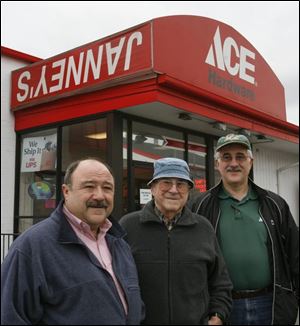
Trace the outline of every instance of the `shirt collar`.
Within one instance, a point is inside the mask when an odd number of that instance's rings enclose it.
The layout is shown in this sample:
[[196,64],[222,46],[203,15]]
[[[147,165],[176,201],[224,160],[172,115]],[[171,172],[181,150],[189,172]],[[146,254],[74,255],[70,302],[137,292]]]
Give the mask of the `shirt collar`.
[[[241,202],[245,202],[248,200],[255,200],[259,197],[258,196],[256,192],[253,188],[251,184],[249,182],[248,186],[248,190],[247,194],[241,201]],[[223,185],[222,186],[220,189],[218,196],[221,199],[226,199],[230,198],[234,200],[236,200],[235,198],[231,196],[229,192],[227,192]]]
[[254,188],[253,188],[251,184],[249,184],[249,186],[248,195],[246,195],[250,198],[248,199],[254,200],[258,199],[258,195]]
[[[86,234],[86,233],[94,235],[89,225],[85,222],[78,218],[68,210],[68,209],[64,204],[63,207],[63,211],[68,221],[79,231]],[[105,236],[105,235],[112,226],[112,224],[107,218],[101,227],[99,233],[100,234]]]
[[155,205],[154,207],[154,211],[155,213],[159,218],[166,226],[169,229],[167,230],[171,230],[178,221],[180,218],[182,214],[182,211],[181,211],[174,216],[174,218],[170,219],[166,218]]

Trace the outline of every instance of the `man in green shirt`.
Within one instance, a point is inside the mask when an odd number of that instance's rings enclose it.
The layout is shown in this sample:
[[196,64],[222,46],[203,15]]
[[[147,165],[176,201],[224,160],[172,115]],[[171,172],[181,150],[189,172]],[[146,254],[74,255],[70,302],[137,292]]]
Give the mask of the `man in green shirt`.
[[253,157],[250,142],[244,135],[230,134],[218,140],[215,156],[216,166],[221,175],[221,182],[215,187],[191,200],[192,211],[207,217],[215,228],[220,246],[233,284],[233,307],[229,322],[234,325],[253,325],[294,324],[297,316],[299,291],[299,232],[285,200],[276,194],[258,187],[252,180],[248,178],[253,162]]

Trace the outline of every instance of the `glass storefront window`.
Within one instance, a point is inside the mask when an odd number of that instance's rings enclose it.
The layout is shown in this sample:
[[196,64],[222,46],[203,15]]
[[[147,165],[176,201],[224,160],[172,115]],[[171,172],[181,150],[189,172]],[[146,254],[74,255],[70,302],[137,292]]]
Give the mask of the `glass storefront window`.
[[123,160],[123,170],[122,189],[122,213],[125,214],[128,212],[128,181],[129,183],[128,176],[128,172],[127,149],[128,143],[127,120],[123,120],[123,131],[122,136],[123,148],[123,152],[122,156]]
[[19,232],[23,231],[36,222],[48,216],[52,212],[56,205],[56,175],[57,153],[57,136],[56,129],[51,129],[49,130],[41,131],[23,135],[21,141],[21,166],[20,181],[19,204],[19,215],[24,218],[19,220]]
[[166,157],[171,157],[183,159],[184,158],[185,146],[184,140],[182,132],[175,131],[170,129],[162,128],[137,122],[132,122],[132,167],[134,184],[132,189],[134,198],[133,201],[132,209],[139,210],[152,198],[151,193],[147,184],[151,179],[153,175],[153,162],[158,159]]
[[[21,165],[18,220],[18,231],[22,232],[32,225],[49,216],[57,205],[56,199],[57,165],[57,129],[50,129],[37,132],[29,133],[21,137]],[[62,183],[65,170],[70,163],[78,159],[89,157],[96,157],[106,162],[107,145],[106,126],[106,120],[105,118],[66,126],[62,128],[62,169],[61,173]]]
[[[49,216],[58,204],[56,195],[60,196],[58,189],[63,181],[65,170],[70,163],[76,160],[89,157],[96,157],[107,163],[108,146],[114,143],[107,139],[107,118],[93,120],[66,125],[61,127],[61,138],[57,139],[57,128],[29,133],[21,137],[21,166],[19,196],[19,207],[17,213],[19,232],[23,232],[30,226]],[[120,190],[117,199],[121,210],[124,214],[130,211],[141,209],[152,197],[151,192],[147,184],[153,175],[153,162],[159,158],[170,157],[187,159],[195,185],[192,195],[207,190],[208,185],[206,180],[207,158],[208,149],[204,137],[188,134],[186,145],[184,132],[134,121],[128,121],[124,118],[122,135],[123,145],[123,163],[121,160],[123,175],[119,174],[123,181],[119,183]],[[59,157],[62,161],[57,163],[57,148],[61,149]],[[219,181],[219,173],[215,169],[215,182]],[[128,145],[130,145],[130,155],[128,156]],[[57,146],[57,141],[62,142]],[[188,153],[184,152],[188,149]]]
[[95,157],[100,159],[106,163],[107,142],[106,125],[106,119],[104,118],[102,119],[94,120],[86,122],[81,122],[76,124],[70,125],[63,127],[62,136],[62,171],[64,172],[69,164],[74,161],[84,158],[89,157]]
[[[218,170],[214,164],[214,175],[215,185],[219,183],[221,179],[221,176]],[[217,140],[214,140],[214,152],[215,154],[215,150],[217,146]]]
[[201,137],[193,135],[188,135],[188,160],[190,169],[195,185],[195,186],[192,192],[204,192],[207,190],[206,173],[206,162],[207,148],[204,137]]
[[156,127],[152,125],[147,125],[142,123],[134,122],[132,130],[132,146],[133,150],[132,157],[133,161],[151,162],[151,163],[160,158],[167,157],[171,157],[183,159],[184,155],[185,145],[184,147],[183,133],[163,128]]

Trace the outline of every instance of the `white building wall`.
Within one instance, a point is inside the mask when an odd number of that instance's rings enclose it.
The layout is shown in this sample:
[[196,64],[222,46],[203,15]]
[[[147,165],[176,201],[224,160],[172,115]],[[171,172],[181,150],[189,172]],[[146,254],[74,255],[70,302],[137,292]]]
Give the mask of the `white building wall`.
[[299,170],[297,165],[299,158],[297,155],[281,151],[268,150],[267,148],[260,145],[253,145],[254,164],[253,166],[254,182],[263,188],[273,191],[283,197],[288,203],[293,216],[295,218],[297,225],[299,222]]
[[14,207],[14,195],[15,173],[15,160],[16,138],[14,127],[15,126],[13,114],[10,109],[11,79],[11,71],[29,64],[27,62],[14,59],[1,54],[1,233],[13,233]]
[[289,203],[290,209],[295,219],[298,226],[299,226],[299,162],[294,164],[290,165],[280,168],[277,172],[278,186],[279,193],[282,197],[286,197],[287,202]]

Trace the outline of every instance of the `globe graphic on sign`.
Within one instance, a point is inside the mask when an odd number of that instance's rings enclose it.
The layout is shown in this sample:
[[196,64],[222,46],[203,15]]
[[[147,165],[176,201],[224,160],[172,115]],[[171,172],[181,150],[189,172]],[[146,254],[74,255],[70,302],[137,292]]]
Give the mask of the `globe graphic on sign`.
[[50,199],[53,195],[53,189],[49,183],[45,182],[35,182],[31,184],[30,184],[28,188],[28,192],[31,198],[36,199]]

